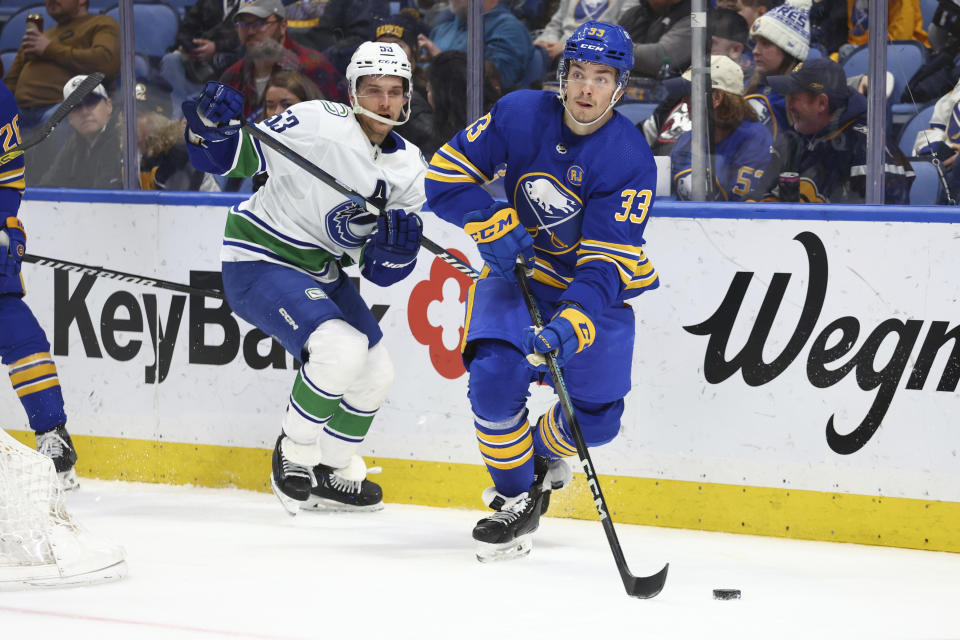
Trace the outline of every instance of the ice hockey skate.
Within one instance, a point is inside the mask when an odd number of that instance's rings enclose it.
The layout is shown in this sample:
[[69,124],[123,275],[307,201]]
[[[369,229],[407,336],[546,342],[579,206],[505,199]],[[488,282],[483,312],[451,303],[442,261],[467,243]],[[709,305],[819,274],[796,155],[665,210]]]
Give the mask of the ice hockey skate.
[[282,433],[276,442],[272,460],[271,487],[274,493],[289,514],[295,516],[300,508],[310,496],[310,492],[313,481],[310,467],[298,464],[290,460],[283,451],[283,445],[286,437]]
[[63,490],[69,490],[77,488],[79,484],[75,468],[77,457],[71,438],[64,425],[60,425],[48,431],[36,434],[37,451],[52,460]]
[[561,489],[572,481],[572,470],[566,461],[562,458],[550,459],[543,456],[534,455],[534,484],[539,484],[542,495],[540,515],[546,514],[550,503],[550,495],[552,491]]
[[541,503],[543,496],[536,482],[528,492],[509,498],[502,495],[492,486],[483,492],[483,501],[496,510],[495,513],[480,520],[473,529],[473,537],[477,543],[476,552],[477,559],[482,562],[488,562],[512,559],[528,555],[532,549],[532,534],[538,529],[541,510]]
[[365,478],[366,471],[364,466],[362,472],[357,472],[353,463],[345,469],[338,469],[321,464],[313,467],[313,473],[316,479],[316,485],[311,488],[309,496],[303,506],[304,509],[319,511],[377,511],[383,509],[382,490],[379,485]]

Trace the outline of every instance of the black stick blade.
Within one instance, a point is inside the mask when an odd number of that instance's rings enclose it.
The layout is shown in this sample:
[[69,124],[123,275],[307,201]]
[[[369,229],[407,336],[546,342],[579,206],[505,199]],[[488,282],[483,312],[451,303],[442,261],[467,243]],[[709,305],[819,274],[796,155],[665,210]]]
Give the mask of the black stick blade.
[[626,591],[629,596],[643,599],[653,598],[661,592],[665,584],[669,566],[668,562],[659,572],[653,575],[645,577],[636,577],[627,573],[623,575],[623,580]]

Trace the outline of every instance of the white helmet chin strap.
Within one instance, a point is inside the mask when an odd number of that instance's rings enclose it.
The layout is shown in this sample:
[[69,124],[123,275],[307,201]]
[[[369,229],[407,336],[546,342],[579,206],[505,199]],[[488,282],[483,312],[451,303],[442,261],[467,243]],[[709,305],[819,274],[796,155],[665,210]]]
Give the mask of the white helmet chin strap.
[[360,106],[358,102],[354,102],[353,109],[354,113],[358,115],[365,115],[372,119],[382,123],[394,126],[399,126],[404,124],[409,120],[411,113],[410,114],[409,100],[407,105],[405,105],[401,113],[402,120],[397,121],[387,118]]
[[590,126],[598,122],[606,116],[608,112],[612,109],[622,93],[623,83],[618,83],[617,88],[611,97],[610,102],[604,111],[596,118],[589,122],[582,122],[577,119],[567,104],[565,94],[564,86],[565,82],[561,76],[559,91],[559,97],[563,105],[566,112],[578,125],[586,127]]

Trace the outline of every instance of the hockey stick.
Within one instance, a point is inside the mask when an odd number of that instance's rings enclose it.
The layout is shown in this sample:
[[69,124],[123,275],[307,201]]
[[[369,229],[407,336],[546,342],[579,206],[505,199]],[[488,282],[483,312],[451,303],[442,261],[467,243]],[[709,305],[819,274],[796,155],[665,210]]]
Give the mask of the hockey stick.
[[[644,577],[636,577],[630,573],[602,492],[585,442],[574,409],[562,372],[557,362],[555,352],[545,354],[547,364],[563,413],[568,423],[576,445],[577,452],[593,496],[596,509],[599,514],[612,552],[628,596],[647,599],[656,596],[663,589],[669,566],[668,562],[658,573]],[[530,286],[523,263],[518,263],[513,271],[535,328],[543,328],[543,320]]]
[[55,127],[99,85],[104,78],[104,73],[94,72],[87,76],[67,98],[63,101],[46,122],[32,132],[20,145],[0,156],[0,165],[4,164],[23,154],[25,150],[37,145],[49,136]]
[[165,289],[193,295],[201,295],[214,298],[224,299],[224,293],[217,289],[205,289],[169,281],[141,276],[97,266],[93,266],[62,260],[29,254],[23,257],[24,262],[46,266],[61,270],[75,272],[124,282],[139,285]]
[[[278,140],[249,123],[244,123],[241,129],[247,133],[340,193],[352,199],[358,199],[364,202],[367,212],[378,216],[383,214],[384,210],[301,155]],[[448,252],[442,247],[423,235],[420,245],[457,270],[475,280],[479,279],[479,273],[468,264]]]

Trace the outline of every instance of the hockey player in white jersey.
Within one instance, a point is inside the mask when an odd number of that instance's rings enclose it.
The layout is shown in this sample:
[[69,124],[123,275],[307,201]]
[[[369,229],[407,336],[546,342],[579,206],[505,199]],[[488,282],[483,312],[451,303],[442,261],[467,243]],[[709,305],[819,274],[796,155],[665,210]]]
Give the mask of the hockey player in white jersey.
[[271,482],[275,495],[292,515],[300,508],[374,510],[382,507],[382,488],[366,479],[366,466],[357,452],[395,376],[376,320],[341,267],[359,263],[363,277],[383,287],[405,278],[414,268],[423,225],[417,214],[425,202],[423,182],[426,167],[418,148],[391,130],[410,116],[411,66],[398,44],[365,42],[356,50],[347,69],[351,105],[320,101],[301,102],[257,126],[387,211],[375,218],[359,204],[326,185],[241,130],[242,95],[221,83],[209,82],[198,99],[184,102],[189,155],[197,169],[230,177],[247,177],[268,170],[269,180],[250,199],[229,210],[221,255],[225,295],[233,311],[282,343],[303,364],[294,383],[273,455]]

